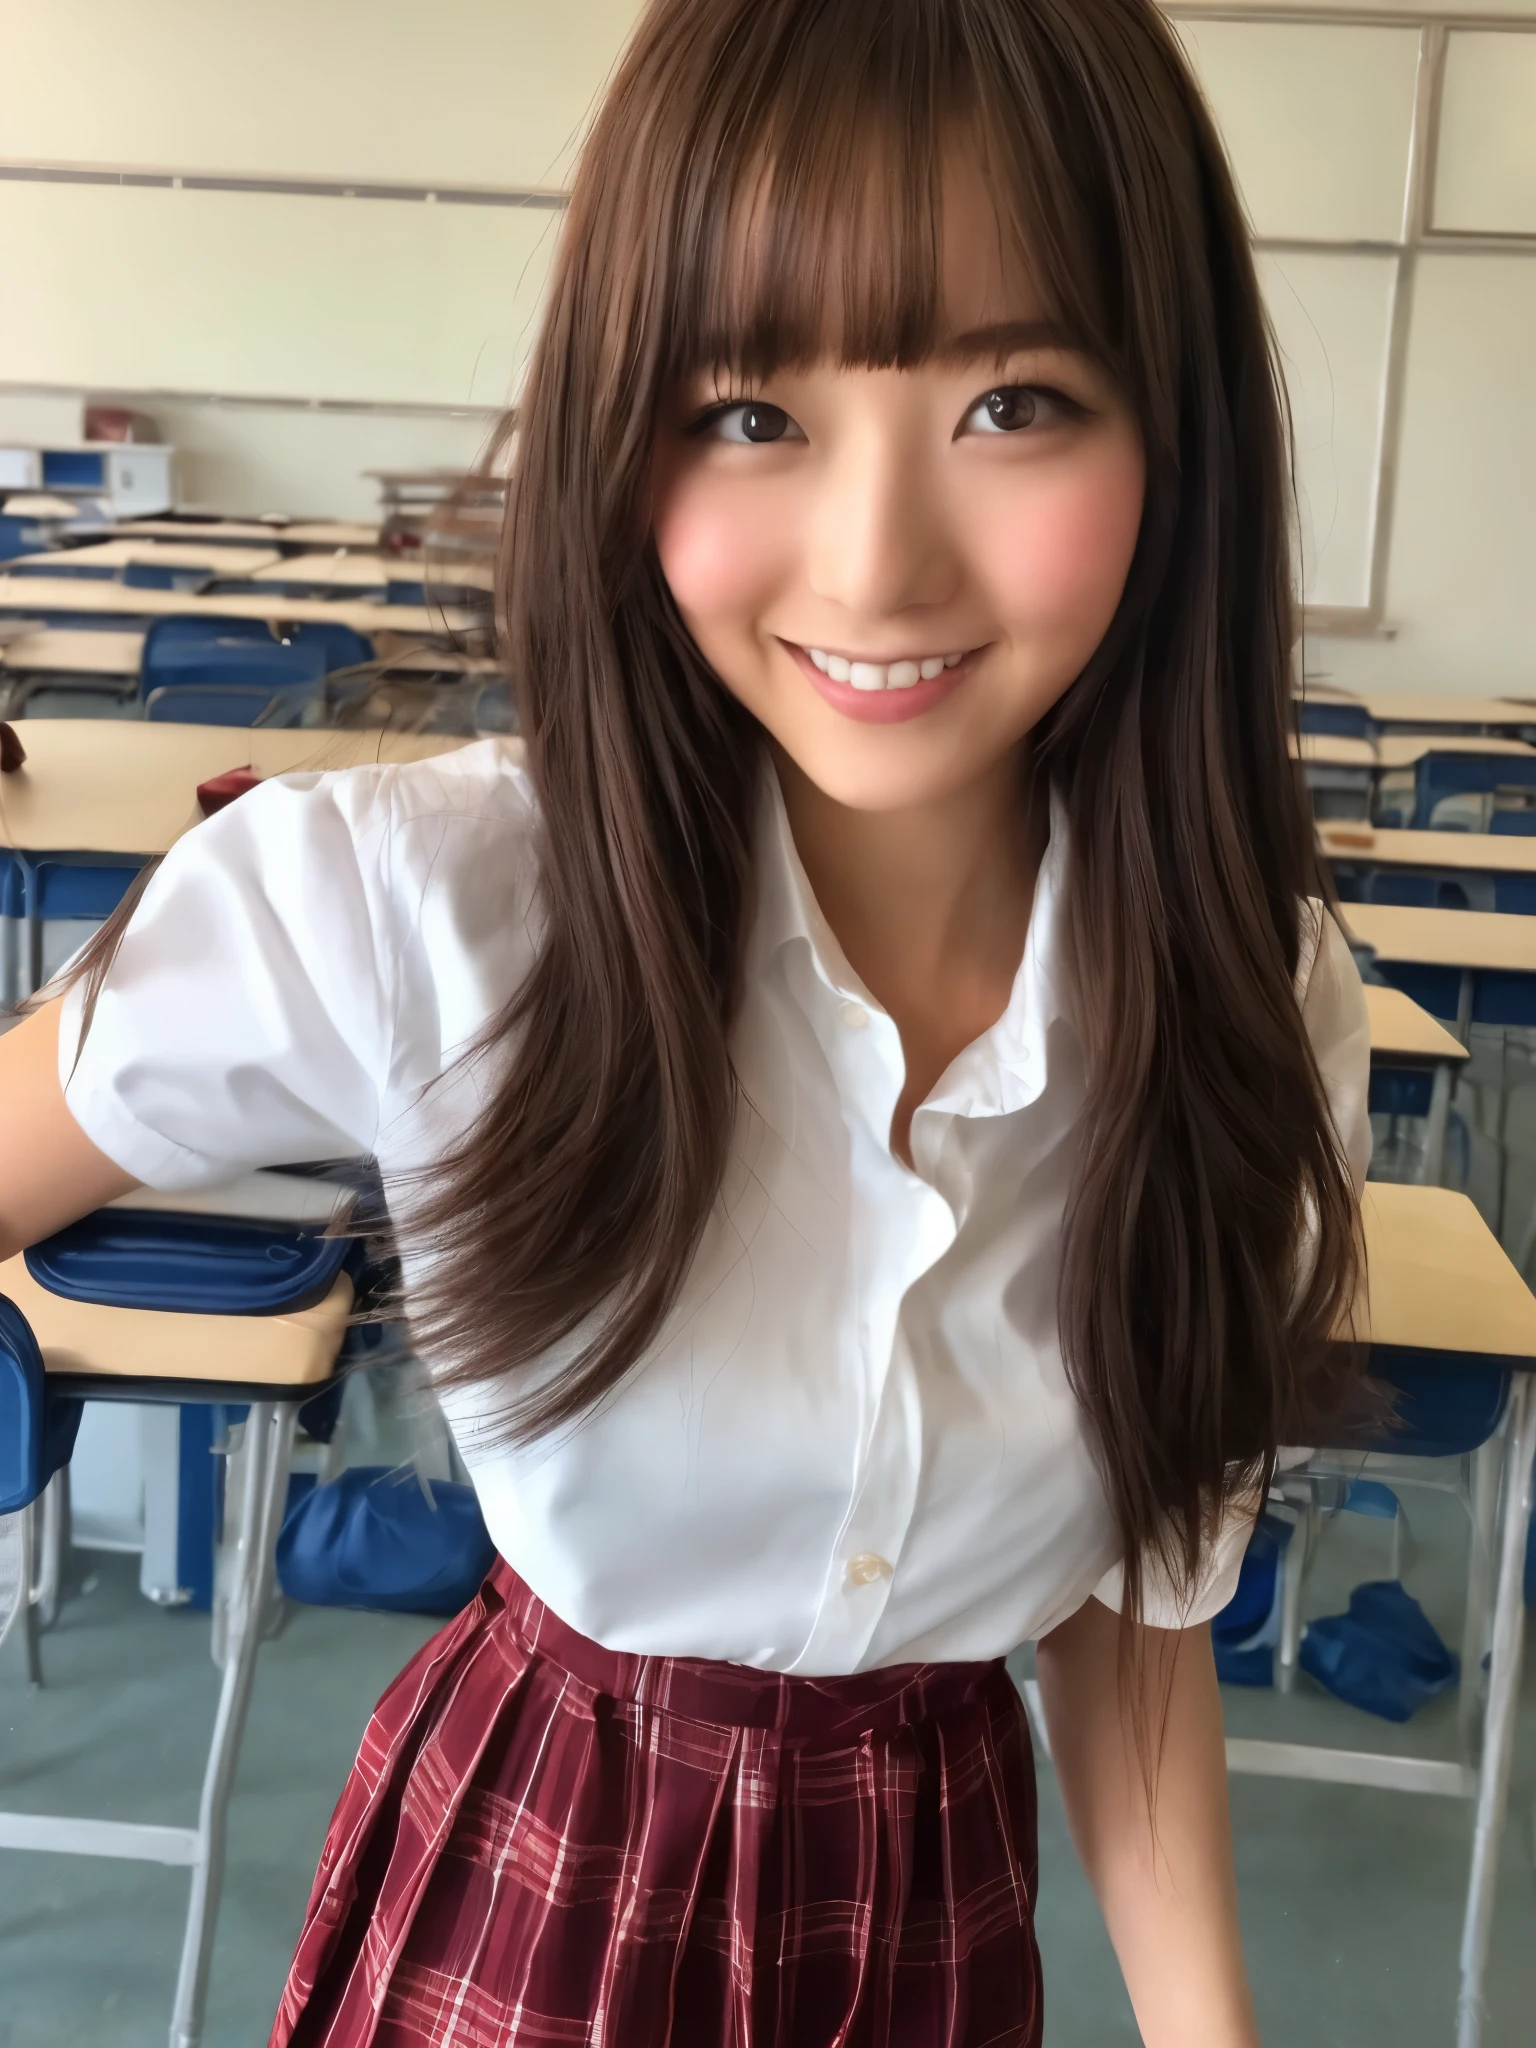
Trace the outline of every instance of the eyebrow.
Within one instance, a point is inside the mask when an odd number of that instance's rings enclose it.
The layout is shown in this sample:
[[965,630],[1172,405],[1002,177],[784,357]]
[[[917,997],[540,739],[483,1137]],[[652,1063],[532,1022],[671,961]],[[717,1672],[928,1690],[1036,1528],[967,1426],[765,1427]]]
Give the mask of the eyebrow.
[[1063,323],[1050,320],[997,322],[970,329],[942,340],[935,352],[941,360],[960,362],[988,356],[1001,360],[1010,354],[1031,348],[1058,347],[1077,353],[1084,353],[1081,339]]

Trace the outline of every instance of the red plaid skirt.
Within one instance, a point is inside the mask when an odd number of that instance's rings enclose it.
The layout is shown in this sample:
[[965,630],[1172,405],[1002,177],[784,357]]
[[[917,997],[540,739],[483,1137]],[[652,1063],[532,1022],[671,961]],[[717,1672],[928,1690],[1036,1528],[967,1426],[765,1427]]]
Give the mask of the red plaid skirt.
[[474,1602],[414,1657],[379,1703],[332,1821],[270,2048],[1037,2048],[1041,2038],[1040,1976],[1032,1920],[1036,1885],[1035,1788],[1026,1719],[1004,1664],[913,1664],[831,1679],[781,1675],[734,1664],[614,1654],[567,1628],[499,1561]]

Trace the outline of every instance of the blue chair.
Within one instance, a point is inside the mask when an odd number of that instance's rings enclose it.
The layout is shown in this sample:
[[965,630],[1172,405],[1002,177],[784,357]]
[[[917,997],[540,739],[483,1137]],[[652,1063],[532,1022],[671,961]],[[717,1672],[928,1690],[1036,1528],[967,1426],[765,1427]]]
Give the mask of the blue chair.
[[264,620],[171,616],[155,620],[144,636],[139,693],[149,718],[179,722],[249,725],[258,722],[297,725],[322,696],[326,675],[372,661],[372,643],[345,625],[304,622],[277,638]]
[[99,581],[122,581],[122,568],[90,562],[82,563],[72,561],[73,550],[58,549],[46,554],[40,554],[10,566],[7,573],[24,578],[67,578]]
[[[0,1002],[13,1003],[32,993],[44,979],[43,944],[46,924],[65,921],[101,921],[112,914],[134,881],[144,862],[128,856],[104,856],[86,852],[33,855],[0,848],[0,920],[10,927],[4,951],[7,964],[0,973]],[[12,939],[21,936],[21,957],[16,959]]]
[[[19,1595],[35,1680],[42,1680],[31,1564],[33,1529],[51,1477],[69,1461],[84,1399],[171,1402],[204,1425],[182,1436],[181,1452],[215,1449],[209,1414],[243,1418],[237,1457],[202,1457],[208,1504],[206,1582],[212,1596],[211,1544],[222,1473],[239,1492],[238,1512],[231,1505],[231,1582],[214,1611],[215,1653],[224,1675],[195,1828],[148,1827],[125,1822],[0,1815],[0,1838],[13,1847],[54,1849],[182,1864],[193,1876],[170,2038],[188,2048],[200,2041],[223,1865],[228,1808],[259,1647],[270,1621],[276,1544],[288,1495],[288,1470],[296,1414],[335,1385],[313,1375],[318,1337],[304,1337],[302,1378],[247,1385],[219,1379],[220,1356],[209,1356],[207,1380],[113,1377],[110,1358],[90,1359],[94,1371],[46,1373],[34,1332],[13,1301],[0,1297],[0,1552],[21,1550]],[[29,1251],[22,1278],[37,1317],[53,1295],[132,1310],[276,1319],[274,1365],[293,1358],[296,1318],[322,1287],[329,1296],[343,1267],[361,1267],[357,1241],[325,1234],[321,1224],[337,1192],[285,1180],[274,1205],[317,1220],[307,1225],[257,1217],[114,1208],[88,1218]],[[320,1357],[334,1373],[340,1332],[328,1321]],[[255,1189],[258,1210],[275,1176],[256,1176],[242,1188]]]
[[52,550],[58,544],[52,526],[32,519],[0,512],[0,560],[7,564],[8,573],[14,573],[13,562],[19,557]]
[[147,721],[247,728],[260,727],[294,728],[315,721],[324,697],[317,685],[306,683],[279,690],[233,684],[214,684],[157,688],[145,701],[143,715]]
[[[1417,762],[1412,827],[1423,830],[1444,829],[1485,830],[1497,814],[1493,802],[1494,793],[1501,789],[1536,789],[1536,756],[1428,751]],[[1476,809],[1477,824],[1460,823],[1453,817],[1436,817],[1442,806],[1451,806],[1456,798],[1480,800],[1462,810]]]
[[[1228,1742],[1230,1768],[1475,1800],[1477,1811],[1462,1933],[1458,2041],[1476,2043],[1520,1678],[1523,1574],[1531,1512],[1532,1455],[1536,1445],[1536,1377],[1530,1360],[1379,1345],[1372,1348],[1372,1371],[1395,1391],[1400,1426],[1375,1435],[1368,1449],[1371,1479],[1362,1489],[1362,1449],[1314,1456],[1303,1470],[1279,1474],[1269,1507],[1295,1524],[1280,1561],[1282,1589],[1277,1672],[1283,1688],[1295,1672],[1302,1638],[1300,1588],[1309,1552],[1315,1549],[1325,1509],[1349,1505],[1379,1512],[1365,1495],[1388,1496],[1396,1548],[1399,1512],[1394,1490],[1407,1483],[1447,1490],[1445,1460],[1459,1461],[1451,1487],[1468,1509],[1472,1532],[1460,1671],[1461,1755],[1452,1762],[1369,1749],[1310,1750],[1306,1745],[1239,1739]],[[1360,1686],[1378,1712],[1412,1703],[1410,1698],[1392,1701],[1404,1674],[1383,1664],[1379,1683]],[[1362,1664],[1375,1650],[1363,1630],[1355,1640],[1355,1682],[1371,1679]],[[1479,1708],[1476,1680],[1487,1668],[1487,1704]],[[1472,1765],[1478,1720],[1481,1724],[1481,1763]]]
[[1374,725],[1366,706],[1346,703],[1302,700],[1298,706],[1299,729],[1302,733],[1364,739],[1373,737]]
[[206,569],[170,566],[149,562],[132,562],[125,567],[122,579],[126,587],[177,591],[190,594],[200,593],[210,583],[210,574]]

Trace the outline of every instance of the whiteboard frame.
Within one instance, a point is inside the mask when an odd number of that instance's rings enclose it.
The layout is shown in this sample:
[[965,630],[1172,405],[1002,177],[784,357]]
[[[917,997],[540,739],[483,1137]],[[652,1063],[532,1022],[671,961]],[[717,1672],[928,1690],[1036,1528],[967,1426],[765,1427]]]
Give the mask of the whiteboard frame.
[[1347,238],[1252,236],[1254,250],[1277,254],[1316,253],[1392,256],[1395,260],[1391,315],[1379,402],[1376,467],[1370,520],[1368,603],[1363,606],[1304,605],[1303,624],[1308,632],[1347,637],[1393,637],[1396,629],[1386,617],[1385,602],[1396,501],[1407,369],[1418,258],[1423,254],[1503,253],[1536,256],[1536,234],[1437,230],[1432,215],[1449,36],[1454,32],[1536,34],[1536,16],[1465,15],[1425,11],[1344,11],[1308,5],[1204,6],[1173,1],[1162,9],[1174,21],[1288,24],[1417,29],[1419,41],[1402,225],[1398,238],[1389,241]]

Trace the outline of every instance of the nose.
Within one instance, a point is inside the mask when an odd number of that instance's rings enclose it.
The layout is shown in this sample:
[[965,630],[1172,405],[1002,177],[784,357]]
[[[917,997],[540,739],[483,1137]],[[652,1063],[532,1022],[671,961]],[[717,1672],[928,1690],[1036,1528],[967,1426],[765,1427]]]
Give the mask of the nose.
[[946,604],[954,597],[963,572],[936,478],[929,471],[918,433],[903,431],[900,423],[870,417],[854,420],[829,452],[816,483],[815,503],[805,529],[807,582],[815,594],[854,623],[875,623],[915,609]]

